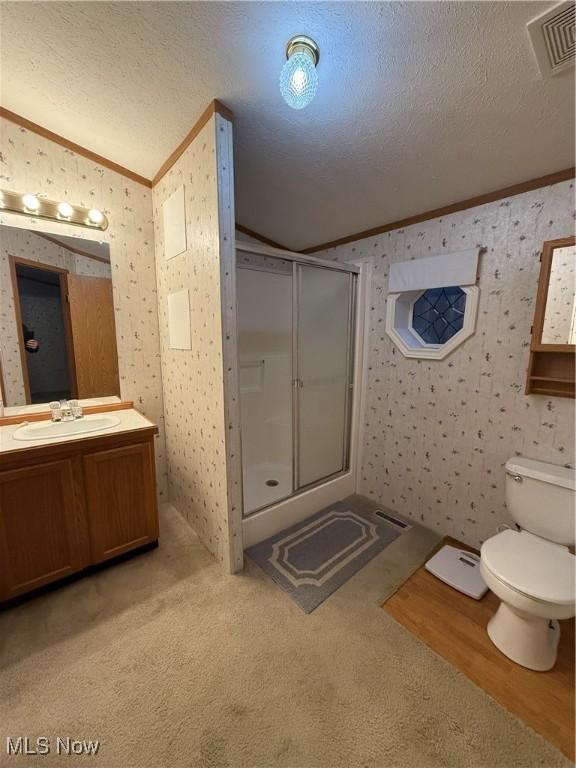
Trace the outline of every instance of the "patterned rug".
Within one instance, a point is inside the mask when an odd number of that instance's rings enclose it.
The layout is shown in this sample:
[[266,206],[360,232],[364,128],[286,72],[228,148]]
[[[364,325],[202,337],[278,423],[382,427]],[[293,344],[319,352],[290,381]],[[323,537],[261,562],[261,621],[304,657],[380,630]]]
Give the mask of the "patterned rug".
[[398,537],[400,533],[370,512],[358,510],[348,503],[337,502],[289,528],[246,550],[246,554],[280,585],[306,613],[310,613],[375,556]]

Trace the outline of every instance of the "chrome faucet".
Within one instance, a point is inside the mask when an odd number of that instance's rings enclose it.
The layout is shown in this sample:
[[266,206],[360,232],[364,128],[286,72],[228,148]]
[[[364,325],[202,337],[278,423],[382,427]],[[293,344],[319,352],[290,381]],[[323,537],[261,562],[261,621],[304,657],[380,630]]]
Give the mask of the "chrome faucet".
[[61,421],[70,421],[74,420],[75,416],[74,415],[72,406],[70,402],[66,399],[60,400]]
[[61,406],[60,402],[56,401],[49,402],[49,405],[51,414],[51,418],[52,422],[60,422],[62,419],[62,415]]
[[78,400],[72,399],[74,400],[61,399],[63,400],[50,402],[49,405],[51,412],[51,419],[53,422],[70,421],[84,417],[83,416],[83,412]]

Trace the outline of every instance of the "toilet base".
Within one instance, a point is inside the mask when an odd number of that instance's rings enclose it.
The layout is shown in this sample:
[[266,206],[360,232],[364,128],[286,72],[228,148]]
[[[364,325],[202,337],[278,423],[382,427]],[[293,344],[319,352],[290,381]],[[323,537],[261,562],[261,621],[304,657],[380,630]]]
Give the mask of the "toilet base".
[[487,627],[488,635],[496,647],[515,663],[536,671],[548,671],[553,667],[556,661],[558,644],[560,636],[560,629],[558,621],[535,617],[516,610],[506,603],[501,602],[499,608],[489,622]]

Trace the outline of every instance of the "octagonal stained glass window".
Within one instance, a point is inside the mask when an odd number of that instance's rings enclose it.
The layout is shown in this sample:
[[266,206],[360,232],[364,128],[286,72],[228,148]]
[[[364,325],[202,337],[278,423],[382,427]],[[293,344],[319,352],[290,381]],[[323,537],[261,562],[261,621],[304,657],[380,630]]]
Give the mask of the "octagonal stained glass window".
[[444,344],[463,328],[466,302],[466,294],[459,286],[428,289],[414,302],[412,309],[412,328],[426,344],[440,345]]

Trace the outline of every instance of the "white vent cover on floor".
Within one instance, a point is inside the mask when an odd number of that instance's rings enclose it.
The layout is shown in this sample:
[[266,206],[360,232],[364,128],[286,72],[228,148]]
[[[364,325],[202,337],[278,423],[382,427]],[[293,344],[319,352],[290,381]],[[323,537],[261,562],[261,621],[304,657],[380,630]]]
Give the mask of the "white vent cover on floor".
[[442,581],[461,592],[477,600],[482,598],[488,589],[480,573],[480,556],[445,544],[425,565],[426,569]]
[[555,75],[574,65],[575,55],[575,6],[573,0],[568,0],[557,5],[543,14],[530,21],[527,25],[533,48],[541,73],[545,78]]

